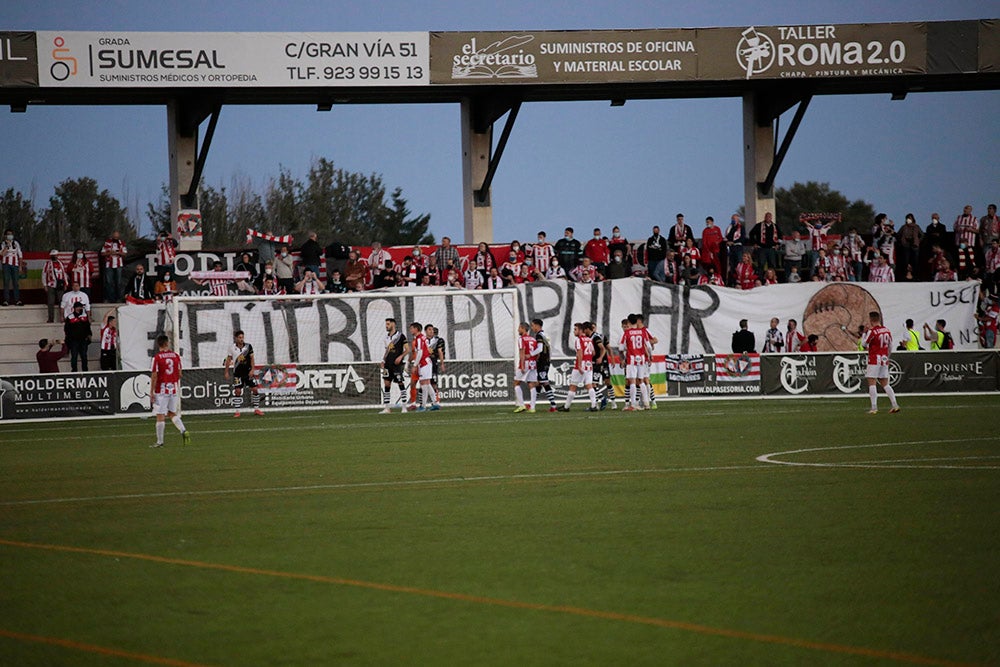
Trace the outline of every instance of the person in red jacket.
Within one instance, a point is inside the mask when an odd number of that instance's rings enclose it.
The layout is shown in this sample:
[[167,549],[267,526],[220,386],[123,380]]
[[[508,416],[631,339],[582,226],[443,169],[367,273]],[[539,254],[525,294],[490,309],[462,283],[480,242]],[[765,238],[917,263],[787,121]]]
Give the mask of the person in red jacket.
[[[39,341],[39,351],[35,354],[39,369],[39,373],[59,373],[58,361],[67,355],[68,351],[65,343],[59,340],[50,341],[44,338]],[[60,344],[61,348],[58,352],[51,350],[55,344]]]
[[608,239],[602,235],[600,228],[595,228],[593,238],[588,241],[584,248],[584,257],[588,257],[597,270],[603,276],[607,268],[610,258]]
[[702,255],[701,260],[705,267],[714,266],[716,275],[722,275],[722,266],[720,253],[721,247],[724,241],[724,237],[721,229],[715,225],[714,218],[710,216],[705,218],[705,228],[702,235],[701,242],[701,251]]

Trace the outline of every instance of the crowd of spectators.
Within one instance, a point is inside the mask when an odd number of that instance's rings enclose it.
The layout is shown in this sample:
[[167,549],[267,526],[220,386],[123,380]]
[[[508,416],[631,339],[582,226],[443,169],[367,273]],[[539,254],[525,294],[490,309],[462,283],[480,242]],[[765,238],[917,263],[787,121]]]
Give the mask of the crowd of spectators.
[[[924,229],[909,212],[899,227],[885,213],[876,216],[869,230],[849,229],[845,235],[831,235],[831,223],[822,219],[779,224],[770,213],[749,228],[739,215],[733,215],[724,230],[709,216],[699,238],[679,213],[665,235],[657,225],[646,239],[628,239],[617,225],[608,237],[597,227],[584,243],[569,226],[553,245],[542,230],[533,242],[523,244],[516,240],[499,250],[481,242],[474,253],[462,255],[447,236],[430,253],[416,245],[399,262],[376,240],[367,255],[336,240],[324,247],[314,232],[293,252],[289,238],[259,233],[256,254],[243,253],[235,266],[239,280],[227,275],[199,280],[213,294],[253,293],[265,295],[339,293],[391,287],[442,286],[487,290],[535,281],[560,280],[589,283],[635,276],[672,284],[728,286],[746,291],[780,283],[852,281],[882,282],[982,280],[977,317],[988,348],[995,344],[1000,306],[1000,219],[993,203],[979,219],[968,204],[949,229],[935,212]],[[66,263],[53,248],[41,274],[47,297],[48,322],[63,322],[75,371],[77,356],[86,371],[84,339],[89,344],[92,278],[102,276],[104,300],[109,303],[169,301],[179,291],[174,269],[178,242],[164,232],[156,239],[154,271],[149,275],[140,261],[126,278],[127,245],[116,230],[98,250],[99,273],[83,248],[75,248]],[[24,253],[13,231],[8,228],[0,241],[4,306],[21,306],[20,281],[25,275]],[[113,337],[105,322],[102,328],[102,349],[114,344]],[[215,271],[223,272],[222,263],[216,262]]]
[[[680,213],[665,232],[655,225],[648,237],[628,239],[617,225],[608,236],[599,227],[584,241],[569,226],[553,245],[541,230],[534,241],[498,247],[481,243],[474,254],[460,253],[447,236],[429,252],[417,245],[399,260],[374,240],[367,255],[335,240],[324,248],[313,231],[297,249],[290,246],[291,238],[258,233],[255,254],[243,254],[234,268],[249,277],[237,280],[204,280],[213,294],[244,293],[272,294],[349,292],[388,287],[447,286],[475,289],[503,287],[541,280],[565,280],[586,283],[636,276],[671,284],[727,286],[747,290],[785,282],[816,281],[945,281],[981,279],[989,294],[996,294],[1000,269],[1000,219],[993,203],[981,218],[975,217],[972,206],[966,206],[949,229],[935,212],[924,229],[910,213],[898,227],[886,214],[878,214],[869,229],[850,228],[845,235],[831,235],[831,224],[822,220],[778,223],[769,212],[752,227],[734,214],[724,229],[709,216],[699,237]],[[76,248],[65,264],[54,249],[41,274],[47,295],[49,323],[55,320],[57,303],[68,316],[72,302],[83,300],[90,306],[92,277],[101,275],[105,302],[170,300],[179,288],[173,272],[178,243],[166,233],[159,234],[155,248],[155,271],[147,273],[141,261],[130,275],[125,276],[126,242],[114,231],[98,251],[99,272],[83,248]],[[12,230],[7,230],[0,244],[4,288],[3,305],[21,304],[19,281],[24,273],[23,252]]]

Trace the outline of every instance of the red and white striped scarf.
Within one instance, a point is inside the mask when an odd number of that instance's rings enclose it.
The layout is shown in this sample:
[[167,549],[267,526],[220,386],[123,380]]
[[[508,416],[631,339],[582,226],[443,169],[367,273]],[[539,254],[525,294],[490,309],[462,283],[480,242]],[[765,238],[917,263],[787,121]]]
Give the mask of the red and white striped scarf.
[[290,245],[294,237],[290,234],[280,236],[264,233],[253,229],[247,228],[246,243],[251,244],[254,238],[258,238],[276,243],[280,245]]

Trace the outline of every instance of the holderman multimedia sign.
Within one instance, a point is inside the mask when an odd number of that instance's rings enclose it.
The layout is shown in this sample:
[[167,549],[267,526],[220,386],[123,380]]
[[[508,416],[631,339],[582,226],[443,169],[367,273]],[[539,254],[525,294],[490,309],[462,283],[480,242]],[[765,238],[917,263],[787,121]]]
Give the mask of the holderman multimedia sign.
[[[651,376],[658,398],[679,397],[843,396],[866,393],[865,356],[859,353],[814,353],[786,355],[679,355],[657,358]],[[0,421],[65,419],[150,414],[150,378],[148,372],[120,371],[79,374],[25,375],[0,377]],[[379,364],[371,362],[325,364],[273,365],[256,369],[265,411],[381,407],[382,378]],[[1000,352],[993,350],[971,351],[893,353],[890,362],[892,384],[900,394],[985,393],[1000,391]],[[437,380],[440,397],[444,406],[509,405],[514,401],[511,361],[449,361]],[[228,412],[244,406],[243,397],[237,397],[221,368],[194,368],[182,373],[182,412]],[[555,358],[550,374],[559,401],[564,400],[572,359]],[[612,365],[612,382],[621,398],[625,385],[621,366]],[[399,409],[410,400],[392,386],[392,407]],[[587,402],[586,392],[577,395],[577,402]]]

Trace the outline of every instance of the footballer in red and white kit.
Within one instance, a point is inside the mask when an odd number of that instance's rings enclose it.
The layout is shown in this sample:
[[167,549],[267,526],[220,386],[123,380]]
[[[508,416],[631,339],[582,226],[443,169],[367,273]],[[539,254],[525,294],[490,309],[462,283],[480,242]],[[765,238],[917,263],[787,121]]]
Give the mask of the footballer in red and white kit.
[[868,381],[871,406],[870,414],[877,414],[877,390],[876,383],[881,384],[891,403],[890,413],[900,412],[894,391],[889,384],[889,358],[892,342],[892,333],[881,323],[881,314],[875,310],[869,313],[870,325],[861,338],[860,342],[863,348],[867,350],[868,356],[868,363],[866,375]]
[[633,316],[629,316],[629,327],[625,329],[620,341],[620,349],[625,350],[626,362],[625,374],[627,380],[648,377],[649,371],[649,359],[647,355],[648,330],[636,327],[637,321],[633,321]]
[[156,419],[156,430],[157,442],[150,447],[162,447],[164,443],[165,420],[168,416],[181,433],[184,444],[190,444],[190,437],[179,415],[179,399],[181,372],[181,359],[175,352],[169,349],[169,338],[165,335],[160,335],[156,340],[158,351],[153,357],[151,369],[151,389],[152,409]]
[[[636,314],[630,314],[623,324],[623,334],[620,340],[619,347],[625,359],[625,373],[627,389],[625,412],[650,407],[648,379],[649,375],[650,353],[652,342],[651,334],[640,323],[640,316]],[[639,401],[640,390],[642,402]]]
[[528,333],[529,328],[526,323],[522,323],[519,327],[518,349],[519,353],[518,367],[515,376],[515,381],[520,382],[537,382],[537,356],[539,351],[537,342],[533,336]]
[[569,411],[578,387],[584,386],[587,390],[590,400],[588,411],[598,411],[596,393],[593,381],[593,361],[595,349],[592,338],[585,333],[585,327],[583,323],[575,323],[573,331],[575,340],[574,345],[576,352],[576,357],[571,376],[570,385],[564,406],[559,407],[558,410],[564,412]]
[[[411,360],[420,386],[421,406],[416,411],[423,411],[428,409],[429,404],[433,403],[431,381],[433,370],[429,346],[421,324],[414,321],[409,327],[411,335]],[[432,404],[429,409],[435,410],[440,409],[440,404]]]
[[[541,345],[531,333],[530,327],[525,321],[518,325],[518,338],[517,342],[518,354],[518,363],[514,377],[514,389],[516,401],[516,407],[514,412],[535,412],[535,406],[537,395],[538,377],[537,366],[538,356],[541,351]],[[529,401],[526,407],[524,403],[523,384],[529,385]]]

